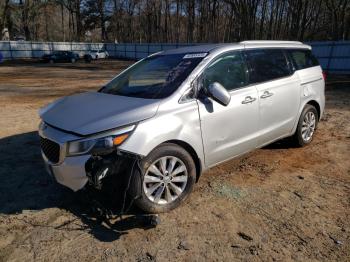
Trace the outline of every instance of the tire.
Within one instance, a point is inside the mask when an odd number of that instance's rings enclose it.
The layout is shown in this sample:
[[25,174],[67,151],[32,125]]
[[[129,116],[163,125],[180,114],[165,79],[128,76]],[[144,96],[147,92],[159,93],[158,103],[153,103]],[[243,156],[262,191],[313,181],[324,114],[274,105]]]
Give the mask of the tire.
[[[315,131],[317,127],[319,117],[318,119],[318,113],[315,107],[309,104],[307,104],[304,108],[299,119],[297,128],[295,133],[292,138],[293,142],[296,146],[301,147],[305,146],[311,143]],[[305,127],[307,131],[308,130],[309,133],[305,133]]]
[[76,61],[76,59],[75,58],[71,58],[71,63],[75,63]]
[[[165,143],[155,149],[146,157],[140,161],[140,170],[135,170],[131,181],[129,194],[139,208],[148,213],[160,213],[167,212],[177,207],[188,197],[192,190],[196,180],[196,169],[195,164],[190,154],[183,148],[175,144]],[[165,158],[166,169],[171,171],[171,162],[173,163],[177,161],[173,167],[172,172],[168,173],[166,170],[166,175],[161,177],[152,172],[154,166],[158,167],[158,171],[162,170],[160,164]],[[150,193],[157,184],[158,186],[154,192]],[[182,170],[187,169],[175,175],[176,171]],[[163,182],[153,182],[155,178]],[[187,182],[183,181],[187,175]],[[157,200],[157,195],[160,196]],[[152,177],[152,183],[150,180]]]
[[50,64],[54,64],[54,60],[52,59],[50,59],[49,62]]

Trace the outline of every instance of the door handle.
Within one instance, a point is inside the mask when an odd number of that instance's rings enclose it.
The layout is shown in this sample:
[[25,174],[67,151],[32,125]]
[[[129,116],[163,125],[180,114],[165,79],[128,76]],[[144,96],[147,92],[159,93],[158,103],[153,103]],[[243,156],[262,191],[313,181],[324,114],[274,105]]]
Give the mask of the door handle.
[[264,98],[262,99],[267,98],[273,96],[273,93],[269,92],[270,91],[265,91],[260,97],[260,98]]
[[244,98],[246,99],[242,101],[242,104],[248,104],[253,102],[257,99],[250,96],[248,96]]

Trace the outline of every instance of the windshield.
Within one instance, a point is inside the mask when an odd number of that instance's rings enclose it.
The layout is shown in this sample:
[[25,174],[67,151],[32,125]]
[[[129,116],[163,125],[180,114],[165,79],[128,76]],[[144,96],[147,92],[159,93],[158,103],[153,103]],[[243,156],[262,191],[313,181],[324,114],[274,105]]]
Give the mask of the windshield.
[[99,91],[100,92],[117,95],[142,98],[150,98],[157,99],[164,98],[172,94],[188,76],[204,57],[206,53],[202,54],[183,54],[161,55],[156,55],[145,59],[131,67],[115,78]]

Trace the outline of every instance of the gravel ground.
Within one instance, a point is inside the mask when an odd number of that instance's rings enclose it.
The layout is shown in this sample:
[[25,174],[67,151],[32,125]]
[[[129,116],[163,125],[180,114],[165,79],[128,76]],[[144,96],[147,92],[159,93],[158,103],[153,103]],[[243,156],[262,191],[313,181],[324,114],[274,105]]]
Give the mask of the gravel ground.
[[36,130],[39,121],[37,112],[40,107],[61,96],[88,90],[95,90],[130,63],[123,61],[101,61],[89,64],[57,64],[51,65],[34,63],[8,64],[0,66],[0,209],[0,261],[166,261],[170,260],[189,261],[350,261],[350,80],[343,78],[330,81],[326,93],[326,112],[311,145],[303,148],[292,148],[285,140],[215,167],[203,174],[192,195],[181,207],[169,213],[160,215],[161,224],[154,228],[147,225],[145,217],[137,210],[132,210],[122,221],[118,219],[102,220],[95,216],[76,194],[58,185],[46,174],[42,163]]

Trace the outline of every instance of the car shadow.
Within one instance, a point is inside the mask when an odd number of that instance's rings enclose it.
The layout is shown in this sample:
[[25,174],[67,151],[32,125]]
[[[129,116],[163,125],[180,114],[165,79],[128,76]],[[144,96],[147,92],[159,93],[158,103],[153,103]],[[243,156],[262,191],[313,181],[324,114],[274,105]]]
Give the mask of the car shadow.
[[[29,212],[33,212],[56,207],[61,209],[65,209],[80,219],[84,225],[80,230],[86,230],[96,238],[101,241],[108,242],[119,239],[122,235],[127,234],[129,230],[136,228],[141,228],[146,230],[154,227],[153,217],[142,213],[138,208],[132,207],[129,211],[125,213],[123,219],[117,217],[121,210],[124,198],[119,195],[115,198],[105,199],[105,196],[99,198],[95,197],[94,193],[87,198],[85,189],[76,193],[56,183],[53,178],[46,173],[40,152],[39,139],[37,132],[30,132],[11,136],[0,139],[0,209],[0,214],[17,214]],[[125,207],[131,206],[130,200],[126,199]],[[107,211],[109,217],[104,216]]]
[[272,143],[262,148],[263,149],[284,149],[297,148],[297,146],[290,137],[286,138],[285,138]]

